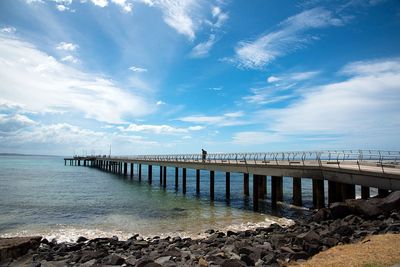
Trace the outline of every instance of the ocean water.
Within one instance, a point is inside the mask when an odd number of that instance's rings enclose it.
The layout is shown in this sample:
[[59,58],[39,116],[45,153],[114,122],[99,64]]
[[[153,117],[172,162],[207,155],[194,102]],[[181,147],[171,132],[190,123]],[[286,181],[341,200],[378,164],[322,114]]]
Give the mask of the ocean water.
[[[142,166],[142,182],[135,175],[133,179],[101,171],[94,168],[79,166],[64,166],[63,157],[33,156],[0,156],[0,236],[20,236],[37,234],[61,240],[73,240],[82,235],[91,238],[101,236],[118,236],[125,239],[136,233],[146,236],[167,236],[178,235],[195,237],[203,234],[205,230],[212,228],[224,230],[229,229],[235,230],[269,225],[274,222],[285,224],[291,223],[290,219],[307,212],[305,208],[299,209],[283,203],[277,211],[271,211],[269,200],[270,194],[269,187],[266,202],[260,203],[261,212],[256,213],[252,211],[252,198],[243,197],[243,174],[231,173],[231,197],[228,203],[225,198],[225,173],[215,172],[215,202],[209,202],[209,172],[201,171],[201,193],[197,196],[195,190],[195,170],[187,170],[187,193],[183,196],[181,188],[181,171],[179,189],[175,190],[175,168],[168,168],[167,177],[167,186],[165,190],[159,185],[159,167],[153,166],[153,185],[147,184],[147,166]],[[311,180],[303,178],[303,202],[306,207],[311,207],[312,202],[311,191]],[[292,182],[291,178],[284,178],[284,203],[291,203]],[[253,180],[250,174],[250,185]],[[268,176],[268,187],[270,183]]]

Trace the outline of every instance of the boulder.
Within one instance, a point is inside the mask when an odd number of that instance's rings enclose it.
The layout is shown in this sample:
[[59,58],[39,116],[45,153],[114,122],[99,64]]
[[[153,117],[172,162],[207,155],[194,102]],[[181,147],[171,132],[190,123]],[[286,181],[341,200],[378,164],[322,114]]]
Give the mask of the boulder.
[[39,247],[42,237],[40,236],[35,236],[31,237],[26,237],[4,238],[0,238],[0,262],[3,262],[9,259],[14,259],[20,257],[24,255],[31,249],[31,250],[35,250]]
[[246,263],[240,260],[236,259],[227,259],[229,260],[225,260],[221,265],[221,267],[243,267],[247,266]]

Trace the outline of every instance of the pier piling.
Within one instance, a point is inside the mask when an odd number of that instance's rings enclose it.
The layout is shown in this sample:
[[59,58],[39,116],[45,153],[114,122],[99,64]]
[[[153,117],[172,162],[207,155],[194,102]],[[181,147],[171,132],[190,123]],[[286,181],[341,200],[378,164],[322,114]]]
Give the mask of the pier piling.
[[148,165],[148,183],[151,184],[152,184],[152,165]]
[[186,194],[186,168],[182,168],[182,188],[183,194]]
[[177,167],[175,167],[175,189],[177,190],[179,186],[179,177],[178,179],[179,175],[179,168]]
[[196,169],[196,194],[200,194],[200,169]]
[[210,200],[213,201],[214,201],[214,196],[215,198],[214,194],[215,178],[215,171],[211,170],[210,173]]
[[253,210],[255,211],[259,211],[259,175],[253,175]]
[[165,165],[163,168],[163,188],[165,189],[167,184],[167,180],[166,182],[167,176],[167,168]]
[[361,187],[361,197],[362,199],[366,199],[370,198],[370,187],[362,186]]
[[230,172],[226,172],[226,199],[229,200],[230,198]]
[[243,188],[244,194],[245,196],[249,196],[249,173],[244,173],[243,176],[243,183],[244,181]]
[[293,182],[293,204],[296,206],[302,206],[302,193],[301,182],[301,178],[297,177],[296,177],[291,178],[293,179],[292,184]]

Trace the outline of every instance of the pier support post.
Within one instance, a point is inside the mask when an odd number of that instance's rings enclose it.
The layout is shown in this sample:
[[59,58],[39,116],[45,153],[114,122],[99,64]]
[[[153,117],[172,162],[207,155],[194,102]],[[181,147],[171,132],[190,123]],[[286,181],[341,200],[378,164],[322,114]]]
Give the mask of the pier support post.
[[340,201],[341,196],[339,195],[338,194],[338,188],[337,190],[338,185],[337,183],[332,181],[328,181],[328,203],[329,205],[336,202]]
[[186,168],[182,168],[182,188],[183,194],[186,194]]
[[130,166],[130,177],[132,180],[134,173],[134,163],[131,163]]
[[283,178],[279,176],[271,176],[271,204],[272,208],[276,208],[277,206],[277,201],[282,201],[283,199]]
[[138,176],[140,182],[142,178],[142,167],[140,163],[138,166]]
[[315,208],[319,209],[324,207],[325,206],[324,199],[325,201],[324,192],[324,180],[317,179],[313,179],[312,181],[313,187],[313,202],[314,208]]
[[342,192],[343,200],[350,199],[355,199],[355,185],[351,184],[343,184],[341,185],[342,189]]
[[361,197],[362,199],[366,199],[370,198],[370,188],[365,186],[361,186]]
[[167,166],[164,166],[163,169],[163,187],[165,190],[166,186],[167,182],[166,183],[167,175]]
[[66,160],[64,158],[64,164],[66,167]]
[[175,187],[176,191],[178,189],[179,179],[178,180],[179,174],[179,168],[177,167],[175,167]]
[[159,176],[160,182],[160,186],[162,186],[163,182],[163,166],[160,166],[160,172]]
[[301,178],[299,177],[293,177],[293,204],[296,206],[302,206],[302,195]]
[[253,175],[253,211],[259,211],[259,175]]
[[78,160],[78,166],[82,165],[80,164],[80,160]]
[[226,199],[229,200],[230,198],[230,172],[226,172]]
[[200,169],[196,169],[196,194],[200,194]]
[[266,196],[266,190],[267,192],[266,183],[266,176],[264,175],[259,175],[259,197],[260,199],[264,199]]
[[389,195],[389,190],[383,189],[379,189],[378,187],[378,197],[383,198]]
[[243,180],[244,178],[243,182],[244,182],[243,186],[244,194],[245,196],[249,196],[249,173],[244,173],[243,176],[244,174]]
[[127,176],[127,162],[124,162],[124,176]]
[[148,165],[148,183],[151,184],[152,184],[152,165]]
[[213,201],[214,201],[214,193],[215,177],[215,171],[211,170],[210,173],[210,200]]

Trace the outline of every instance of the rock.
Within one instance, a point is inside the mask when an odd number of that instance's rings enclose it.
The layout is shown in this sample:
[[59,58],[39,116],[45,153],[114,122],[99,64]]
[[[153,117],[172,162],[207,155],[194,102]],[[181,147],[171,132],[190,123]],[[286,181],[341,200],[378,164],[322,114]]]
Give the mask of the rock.
[[0,262],[4,262],[8,259],[14,259],[24,255],[30,250],[36,250],[39,246],[42,239],[42,237],[40,236],[34,236],[32,237],[26,237],[4,238],[0,238]]
[[245,255],[241,256],[240,260],[246,263],[247,265],[254,266],[255,262],[254,259],[252,259],[249,255],[243,254]]
[[232,236],[236,236],[237,234],[238,233],[229,230],[227,231],[227,235],[228,237]]
[[346,225],[342,225],[340,226],[334,230],[333,231],[332,233],[335,234],[339,234],[341,236],[351,236],[354,232],[354,231],[350,226]]
[[339,241],[335,238],[330,237],[326,237],[322,239],[321,242],[324,246],[325,245],[329,247],[332,247],[337,245]]
[[264,263],[268,265],[273,263],[275,260],[275,254],[272,252],[269,253],[262,258],[262,259],[264,262]]
[[337,203],[332,203],[329,208],[330,214],[330,219],[336,219],[343,218],[351,214],[351,211],[345,202],[335,202]]
[[181,251],[176,248],[170,248],[169,250],[165,251],[163,255],[165,256],[180,257],[181,255]]
[[253,251],[251,247],[241,247],[238,252],[240,253],[238,254],[244,254],[248,255],[252,253]]
[[88,239],[82,236],[78,237],[78,238],[76,242],[79,243],[87,241]]
[[317,241],[321,238],[320,237],[315,231],[311,230],[305,233],[302,233],[296,236],[298,239],[302,239],[308,242]]
[[160,257],[155,260],[155,262],[161,265],[163,265],[163,264],[171,259],[171,256],[162,256],[164,257]]
[[312,220],[316,222],[320,222],[329,219],[331,217],[331,213],[330,209],[326,208],[321,208],[323,209],[319,209],[312,217]]
[[104,258],[103,258],[102,262],[105,264],[112,265],[121,265],[125,263],[125,259],[115,254],[112,254],[108,256]]
[[207,234],[211,234],[215,233],[215,230],[213,229],[208,229],[210,230],[206,230],[205,233]]
[[107,252],[105,251],[84,251],[80,260],[80,263],[84,263],[93,259],[98,259],[106,256],[107,254]]
[[208,267],[209,265],[207,261],[202,257],[200,257],[198,262],[198,266],[201,267]]
[[163,266],[159,264],[154,262],[151,262],[146,264],[142,267],[161,267]]
[[144,258],[146,259],[141,259],[136,263],[136,267],[144,267],[151,263],[154,263],[154,261],[150,259],[148,259]]
[[221,267],[243,267],[247,266],[246,263],[240,260],[236,259],[227,259],[229,260],[225,260],[221,265]]

